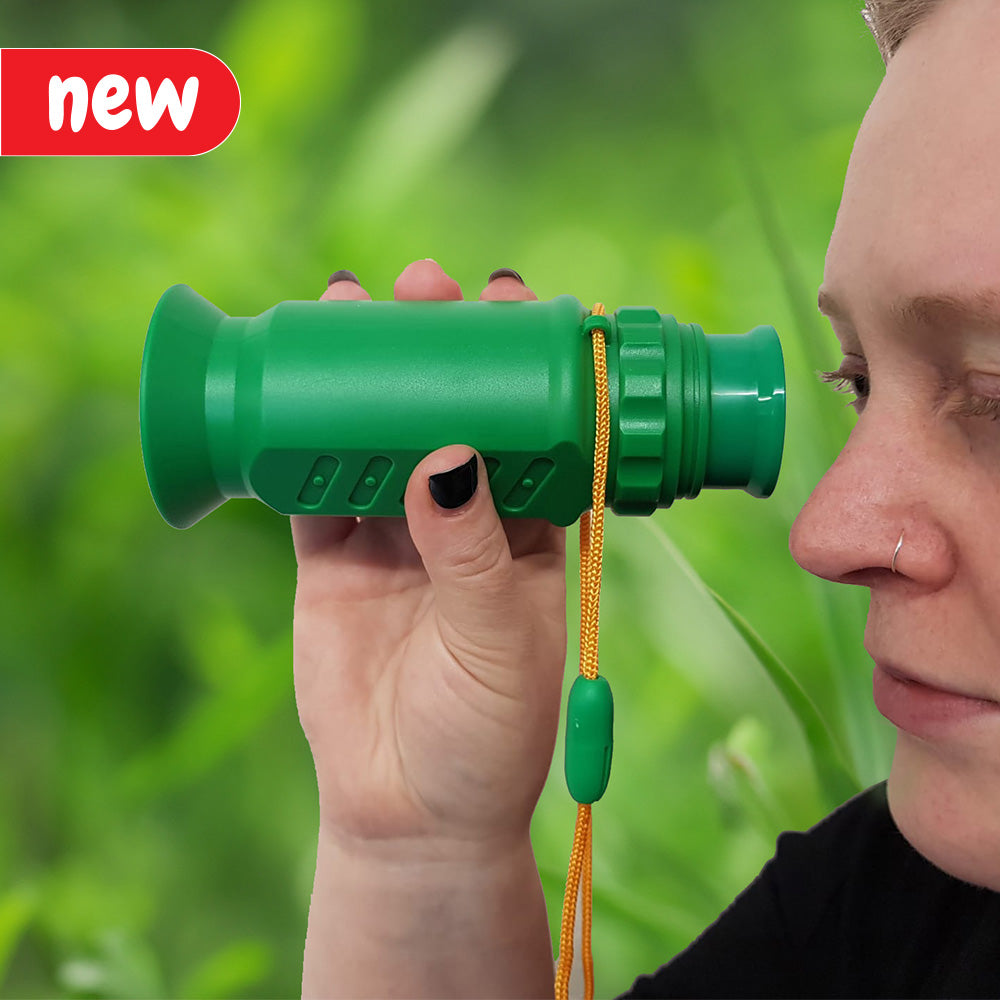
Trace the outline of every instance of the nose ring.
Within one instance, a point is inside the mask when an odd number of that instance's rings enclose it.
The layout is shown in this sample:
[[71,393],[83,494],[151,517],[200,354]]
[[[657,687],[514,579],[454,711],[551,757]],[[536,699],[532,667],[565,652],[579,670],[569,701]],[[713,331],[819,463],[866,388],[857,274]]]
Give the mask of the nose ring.
[[903,543],[903,532],[902,530],[893,554],[890,567],[893,574],[897,573],[895,566],[897,557]]

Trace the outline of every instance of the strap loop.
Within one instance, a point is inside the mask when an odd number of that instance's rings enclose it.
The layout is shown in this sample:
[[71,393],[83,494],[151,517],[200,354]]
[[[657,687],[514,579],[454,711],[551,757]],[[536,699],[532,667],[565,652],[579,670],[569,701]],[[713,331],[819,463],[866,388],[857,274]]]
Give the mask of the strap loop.
[[594,329],[599,329],[603,331],[606,340],[610,338],[612,334],[612,329],[611,320],[604,314],[595,314],[593,313],[585,318],[582,325],[582,331],[584,335],[592,337],[592,333]]
[[[577,899],[582,877],[582,954],[585,1000],[593,1000],[594,984],[591,944],[592,903],[592,823],[591,804],[603,794],[610,771],[613,705],[607,680],[598,676],[598,636],[604,513],[610,431],[609,396],[605,341],[612,329],[602,303],[597,303],[583,324],[583,331],[590,334],[593,343],[595,390],[597,396],[592,507],[580,517],[581,612],[580,673],[571,690],[567,721],[567,779],[571,792],[579,803],[563,907],[559,955],[555,981],[555,1000],[568,1000]],[[579,754],[570,753],[576,739],[571,733],[574,718],[579,718],[579,706],[592,700],[596,707],[583,710],[590,721],[575,735],[581,738]],[[582,771],[579,782],[570,777],[572,759],[581,761]]]

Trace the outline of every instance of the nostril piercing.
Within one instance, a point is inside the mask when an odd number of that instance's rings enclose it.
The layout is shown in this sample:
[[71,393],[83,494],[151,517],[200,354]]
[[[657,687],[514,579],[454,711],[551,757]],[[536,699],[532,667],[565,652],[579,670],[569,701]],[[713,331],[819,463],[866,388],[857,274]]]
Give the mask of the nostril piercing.
[[893,554],[890,567],[894,574],[898,572],[895,567],[897,557],[903,543],[903,539],[904,531],[901,531],[901,533]]

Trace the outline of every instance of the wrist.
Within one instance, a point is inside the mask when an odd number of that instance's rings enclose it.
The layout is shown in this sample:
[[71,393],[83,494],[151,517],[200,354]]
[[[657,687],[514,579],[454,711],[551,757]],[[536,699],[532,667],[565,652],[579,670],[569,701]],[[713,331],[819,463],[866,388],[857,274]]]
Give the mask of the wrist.
[[385,840],[359,843],[321,828],[306,950],[303,985],[304,996],[383,996],[404,981],[414,996],[470,996],[489,981],[498,996],[551,996],[554,968],[544,897],[529,837],[514,843],[467,842],[441,839],[396,843]]
[[367,868],[374,872],[405,868],[415,871],[424,871],[433,878],[435,872],[448,867],[487,870],[527,861],[535,862],[528,828],[515,832],[507,830],[457,834],[440,831],[387,836],[383,831],[371,836],[357,830],[350,831],[321,814],[317,849],[340,861]]
[[477,864],[503,858],[530,844],[530,825],[537,797],[517,805],[511,801],[515,789],[497,789],[493,803],[462,802],[458,796],[453,804],[442,803],[432,810],[416,795],[404,795],[393,789],[351,787],[331,768],[316,762],[319,791],[319,836],[342,853],[356,856],[357,860],[422,862],[467,860]]

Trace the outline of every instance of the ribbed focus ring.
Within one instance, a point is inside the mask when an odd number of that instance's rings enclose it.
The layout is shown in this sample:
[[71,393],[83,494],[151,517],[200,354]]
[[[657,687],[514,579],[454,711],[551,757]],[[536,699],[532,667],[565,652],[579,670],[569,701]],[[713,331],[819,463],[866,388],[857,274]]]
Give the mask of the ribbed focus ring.
[[653,512],[664,492],[672,496],[676,488],[676,471],[671,482],[665,482],[665,455],[667,362],[661,315],[654,309],[645,307],[623,307],[616,311],[618,350],[616,462],[613,489],[613,510],[620,515],[647,515]]

